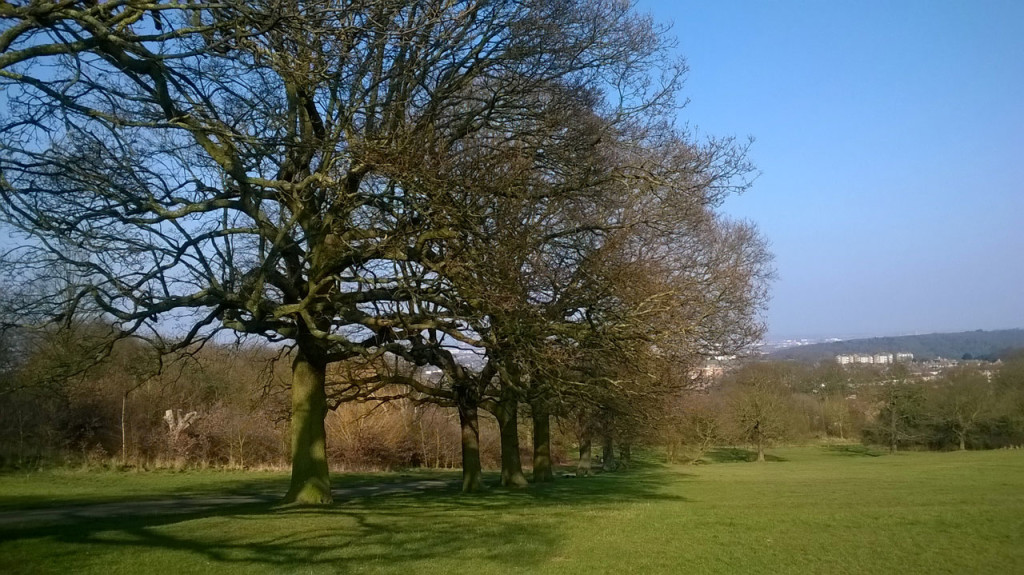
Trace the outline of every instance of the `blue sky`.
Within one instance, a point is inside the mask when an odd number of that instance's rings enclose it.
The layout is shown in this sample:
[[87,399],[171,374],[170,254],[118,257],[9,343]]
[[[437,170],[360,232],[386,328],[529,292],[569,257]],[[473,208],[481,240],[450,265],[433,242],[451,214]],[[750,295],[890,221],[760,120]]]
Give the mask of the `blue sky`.
[[728,214],[756,222],[771,243],[778,275],[767,315],[770,337],[844,337],[1024,327],[1024,1],[723,1],[709,2],[638,0],[638,8],[669,24],[690,67],[685,94],[691,101],[679,118],[704,134],[756,137],[752,157],[762,173],[751,192],[728,201],[724,208]]

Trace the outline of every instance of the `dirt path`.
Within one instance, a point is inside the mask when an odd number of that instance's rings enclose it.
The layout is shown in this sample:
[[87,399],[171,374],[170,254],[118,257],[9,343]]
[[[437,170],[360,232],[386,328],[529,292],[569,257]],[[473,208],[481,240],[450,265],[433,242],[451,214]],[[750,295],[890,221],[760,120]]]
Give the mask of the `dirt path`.
[[[211,497],[185,497],[173,499],[146,500],[118,502],[0,512],[0,528],[23,527],[69,523],[93,519],[130,518],[146,516],[198,513],[209,510],[260,503],[272,503],[280,499],[280,495],[263,494]],[[334,489],[332,493],[337,504],[357,498],[444,489],[456,485],[457,481],[438,479],[425,479],[408,482],[363,485]]]

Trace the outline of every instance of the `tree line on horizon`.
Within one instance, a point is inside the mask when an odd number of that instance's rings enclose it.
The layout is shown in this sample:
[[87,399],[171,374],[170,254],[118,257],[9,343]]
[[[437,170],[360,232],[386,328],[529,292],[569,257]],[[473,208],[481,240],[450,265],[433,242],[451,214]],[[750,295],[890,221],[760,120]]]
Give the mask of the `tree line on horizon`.
[[852,354],[870,354],[890,352],[913,352],[916,361],[940,358],[953,359],[973,359],[993,362],[1010,355],[1024,346],[1024,329],[987,330],[980,330],[950,333],[941,333],[856,339],[791,347],[771,353],[771,358],[781,360],[816,361],[832,359],[835,355]]
[[944,370],[938,374],[914,373],[903,363],[885,366],[861,365],[843,366],[825,362],[814,365],[782,361],[749,361],[724,376],[715,387],[688,394],[683,405],[670,419],[678,443],[669,443],[670,454],[681,453],[691,460],[700,460],[709,449],[726,445],[750,446],[761,461],[767,447],[816,441],[855,442],[896,452],[905,449],[948,450],[1012,448],[1024,447],[1024,350],[1017,350],[998,366],[965,365]]

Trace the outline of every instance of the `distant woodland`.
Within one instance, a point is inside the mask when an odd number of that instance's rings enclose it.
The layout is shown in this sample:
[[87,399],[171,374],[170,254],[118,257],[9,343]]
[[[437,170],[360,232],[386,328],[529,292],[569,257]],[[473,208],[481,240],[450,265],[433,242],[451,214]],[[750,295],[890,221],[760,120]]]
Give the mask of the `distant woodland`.
[[940,357],[952,359],[983,359],[993,361],[1008,354],[1011,350],[1024,348],[1024,329],[986,331],[981,330],[955,333],[944,333],[859,339],[794,347],[772,353],[772,358],[805,361],[817,361],[831,359],[838,354],[893,352],[909,352],[914,354],[916,360],[926,360]]

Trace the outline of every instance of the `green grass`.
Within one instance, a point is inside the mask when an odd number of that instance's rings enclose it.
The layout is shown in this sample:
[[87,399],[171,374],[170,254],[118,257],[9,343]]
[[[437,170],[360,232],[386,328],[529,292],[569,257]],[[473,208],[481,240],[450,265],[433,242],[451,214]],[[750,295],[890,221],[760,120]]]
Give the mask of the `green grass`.
[[[267,504],[238,506],[213,513],[99,521],[0,532],[0,573],[21,573],[455,573],[1024,573],[1024,566],[1024,452],[912,453],[892,456],[855,448],[792,448],[771,451],[778,460],[761,464],[740,462],[740,453],[725,454],[724,460],[737,462],[690,466],[642,466],[631,471],[583,479],[564,479],[520,493],[495,490],[475,497],[443,492],[380,496],[339,503],[327,509],[277,508]],[[0,477],[0,492],[5,493],[10,477]],[[211,482],[205,473],[193,477]]]

